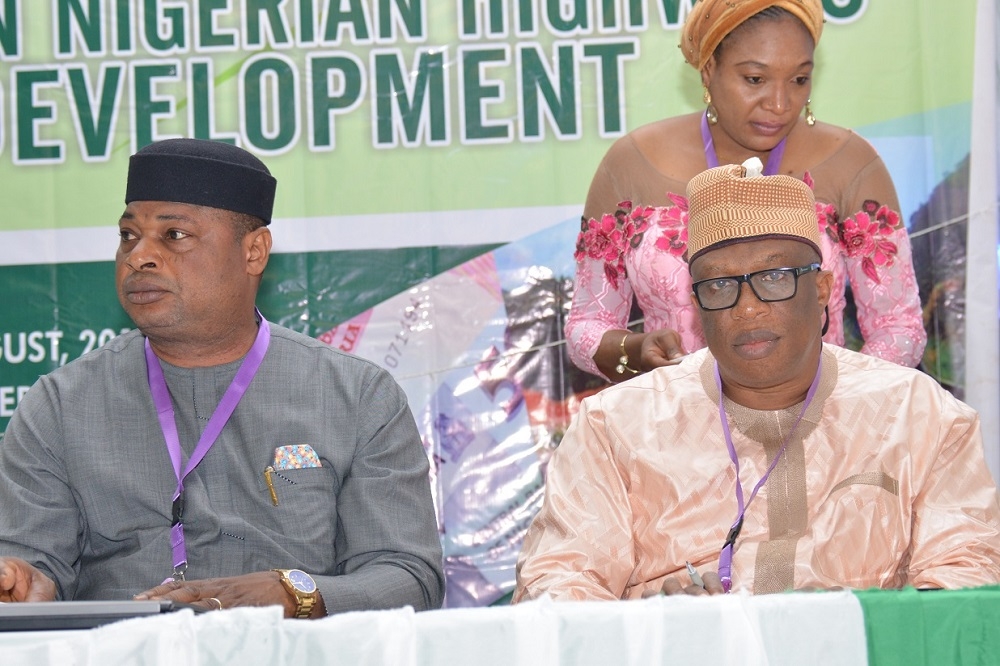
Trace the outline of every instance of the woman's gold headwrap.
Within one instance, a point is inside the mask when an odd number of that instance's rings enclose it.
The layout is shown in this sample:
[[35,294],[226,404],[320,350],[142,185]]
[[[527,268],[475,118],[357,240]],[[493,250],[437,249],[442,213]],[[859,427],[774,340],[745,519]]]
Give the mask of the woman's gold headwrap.
[[773,6],[783,8],[801,20],[814,39],[814,43],[818,43],[822,31],[823,19],[822,0],[699,0],[686,20],[682,32],[680,45],[686,61],[700,71],[707,62],[721,41],[747,19],[763,10]]

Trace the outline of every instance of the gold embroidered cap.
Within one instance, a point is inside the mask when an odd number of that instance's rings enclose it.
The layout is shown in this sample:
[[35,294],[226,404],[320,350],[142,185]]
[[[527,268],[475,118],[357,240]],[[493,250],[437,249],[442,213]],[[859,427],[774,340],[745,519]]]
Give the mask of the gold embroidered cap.
[[806,182],[785,175],[761,176],[762,164],[756,156],[740,165],[729,165],[712,168],[697,175],[689,181],[687,188],[688,206],[688,241],[687,252],[689,265],[699,256],[710,249],[741,242],[774,238],[782,238],[800,241],[809,244],[822,258],[814,195]]
[[685,21],[681,35],[680,47],[686,61],[700,71],[705,65],[721,41],[750,17],[773,5],[788,11],[802,22],[813,37],[814,44],[818,44],[822,31],[824,18],[821,0],[698,0]]

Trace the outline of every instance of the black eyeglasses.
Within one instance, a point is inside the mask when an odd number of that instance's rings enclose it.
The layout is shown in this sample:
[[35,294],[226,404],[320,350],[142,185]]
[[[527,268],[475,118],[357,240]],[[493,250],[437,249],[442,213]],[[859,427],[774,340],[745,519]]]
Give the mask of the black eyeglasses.
[[703,310],[711,311],[729,309],[736,305],[739,299],[741,284],[745,282],[749,284],[756,297],[763,302],[777,302],[791,299],[796,295],[798,276],[821,269],[821,263],[813,263],[805,266],[794,268],[778,268],[763,270],[740,276],[728,276],[703,280],[693,283],[692,287],[698,303]]

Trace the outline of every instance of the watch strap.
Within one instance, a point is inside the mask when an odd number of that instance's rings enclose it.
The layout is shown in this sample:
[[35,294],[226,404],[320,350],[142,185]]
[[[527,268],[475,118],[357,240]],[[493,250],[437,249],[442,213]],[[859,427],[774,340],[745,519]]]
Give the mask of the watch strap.
[[289,576],[290,569],[271,569],[278,573],[281,581],[286,590],[290,592],[294,598],[296,603],[296,608],[293,614],[293,618],[300,619],[308,618],[311,614],[318,600],[319,595],[317,589],[310,593],[305,593],[297,589],[293,584]]

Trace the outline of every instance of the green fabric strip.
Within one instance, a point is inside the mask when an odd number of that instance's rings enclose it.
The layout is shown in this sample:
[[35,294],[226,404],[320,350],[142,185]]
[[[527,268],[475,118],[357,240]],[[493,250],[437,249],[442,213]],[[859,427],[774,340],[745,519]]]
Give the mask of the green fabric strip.
[[972,589],[919,591],[912,588],[901,590],[868,590],[855,592],[863,608],[870,666],[904,665],[909,666],[944,666],[950,664],[968,666],[1000,664],[1000,585]]

